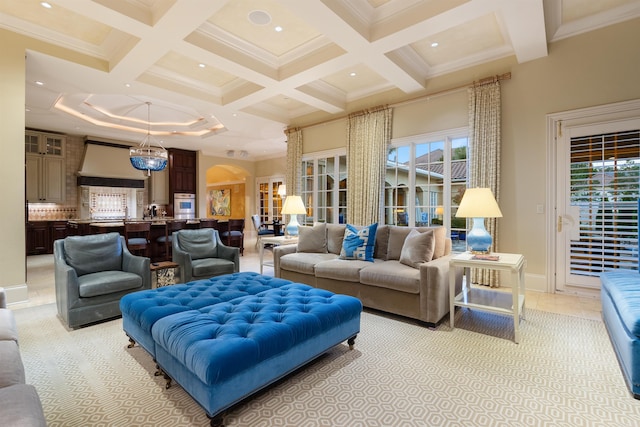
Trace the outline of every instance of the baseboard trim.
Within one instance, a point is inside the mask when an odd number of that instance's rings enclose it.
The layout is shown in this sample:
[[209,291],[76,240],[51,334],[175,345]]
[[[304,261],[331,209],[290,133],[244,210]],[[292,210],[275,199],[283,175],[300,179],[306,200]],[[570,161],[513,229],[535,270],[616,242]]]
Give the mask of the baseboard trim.
[[6,297],[7,305],[28,302],[28,288],[26,284],[20,284],[22,285],[17,285],[4,288]]

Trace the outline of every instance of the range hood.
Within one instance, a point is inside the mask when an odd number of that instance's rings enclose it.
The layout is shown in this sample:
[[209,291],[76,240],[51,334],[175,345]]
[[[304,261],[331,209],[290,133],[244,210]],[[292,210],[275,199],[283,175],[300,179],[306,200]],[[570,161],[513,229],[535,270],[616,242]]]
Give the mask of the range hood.
[[90,140],[86,140],[84,153],[77,179],[79,186],[125,187],[130,188],[144,188],[144,183],[147,178],[145,172],[135,169],[131,164],[129,158],[129,146],[107,142]]

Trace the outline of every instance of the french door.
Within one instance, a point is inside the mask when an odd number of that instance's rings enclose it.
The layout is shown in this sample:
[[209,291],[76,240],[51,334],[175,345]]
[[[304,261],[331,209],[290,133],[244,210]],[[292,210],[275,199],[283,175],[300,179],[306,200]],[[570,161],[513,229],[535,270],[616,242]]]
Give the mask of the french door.
[[609,122],[562,127],[557,138],[556,169],[556,289],[563,290],[567,287],[600,288],[599,276],[601,272],[617,268],[638,269],[638,204],[640,185],[640,119],[626,119]]
[[284,184],[284,178],[280,177],[274,177],[270,178],[259,178],[257,181],[257,201],[256,205],[261,222],[264,223],[283,220],[281,212],[283,202],[282,198],[278,193],[278,189],[281,184]]

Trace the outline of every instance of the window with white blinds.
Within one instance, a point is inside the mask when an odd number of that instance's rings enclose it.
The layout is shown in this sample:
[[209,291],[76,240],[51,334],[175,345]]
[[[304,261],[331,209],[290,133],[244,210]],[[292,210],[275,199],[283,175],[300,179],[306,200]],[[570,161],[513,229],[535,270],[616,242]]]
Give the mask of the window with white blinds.
[[579,236],[571,240],[570,249],[570,266],[571,274],[591,276],[597,276],[603,271],[617,268],[638,269],[638,204],[640,184],[640,130],[621,132],[571,138],[570,157],[570,181],[571,205],[580,218]]

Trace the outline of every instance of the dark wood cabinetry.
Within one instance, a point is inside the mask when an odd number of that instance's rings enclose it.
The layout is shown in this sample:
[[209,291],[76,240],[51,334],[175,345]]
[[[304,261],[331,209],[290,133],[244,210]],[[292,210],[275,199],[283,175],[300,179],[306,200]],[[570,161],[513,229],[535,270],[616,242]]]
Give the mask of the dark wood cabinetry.
[[192,151],[177,149],[169,149],[169,185],[170,203],[173,203],[173,194],[178,193],[196,193],[196,161],[197,159],[196,152]]
[[27,234],[26,232],[27,239],[26,246],[28,255],[44,254],[49,253],[48,248],[51,242],[49,222],[45,221],[38,222],[31,222],[27,224]]
[[26,249],[27,255],[49,254],[53,253],[53,243],[55,240],[64,238],[68,235],[67,228],[67,221],[33,221],[26,224]]

